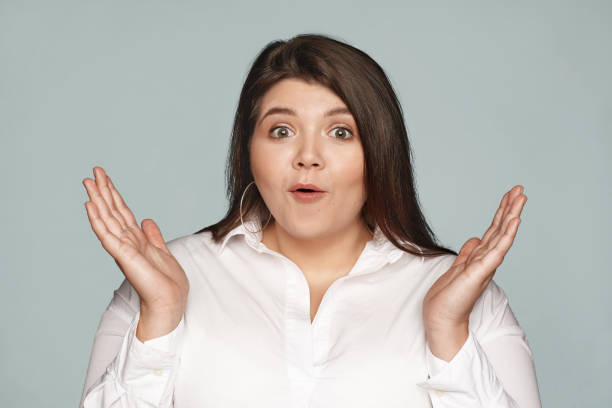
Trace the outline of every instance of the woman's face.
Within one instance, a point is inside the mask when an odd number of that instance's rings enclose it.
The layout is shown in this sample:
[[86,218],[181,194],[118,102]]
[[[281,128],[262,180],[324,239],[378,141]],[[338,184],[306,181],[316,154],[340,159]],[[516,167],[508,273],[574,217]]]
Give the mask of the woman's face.
[[[340,98],[331,90],[317,83],[311,84],[299,79],[290,78],[279,81],[263,96],[250,147],[251,168],[255,182],[265,203],[279,226],[294,237],[306,239],[339,233],[361,222],[360,213],[366,199],[364,179],[364,153],[354,118]],[[314,185],[321,193],[294,192],[297,183]]]

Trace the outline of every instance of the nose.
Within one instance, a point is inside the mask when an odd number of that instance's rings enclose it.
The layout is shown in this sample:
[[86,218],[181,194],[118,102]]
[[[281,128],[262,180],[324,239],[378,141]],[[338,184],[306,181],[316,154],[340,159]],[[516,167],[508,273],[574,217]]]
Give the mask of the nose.
[[293,167],[298,170],[303,169],[317,168],[319,169],[323,167],[323,161],[320,153],[320,148],[318,145],[318,137],[314,134],[303,134],[297,142],[297,147],[293,164]]

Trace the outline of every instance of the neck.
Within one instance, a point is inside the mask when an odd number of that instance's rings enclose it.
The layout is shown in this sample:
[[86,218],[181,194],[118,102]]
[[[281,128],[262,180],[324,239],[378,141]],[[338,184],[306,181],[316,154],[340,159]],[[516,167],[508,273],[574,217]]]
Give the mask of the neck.
[[280,253],[295,263],[301,270],[309,281],[327,281],[331,279],[336,279],[347,274],[354,265],[366,244],[373,236],[364,222],[361,220],[345,229],[332,234],[309,239],[303,239],[291,235],[274,221],[262,232],[262,242],[270,249]]

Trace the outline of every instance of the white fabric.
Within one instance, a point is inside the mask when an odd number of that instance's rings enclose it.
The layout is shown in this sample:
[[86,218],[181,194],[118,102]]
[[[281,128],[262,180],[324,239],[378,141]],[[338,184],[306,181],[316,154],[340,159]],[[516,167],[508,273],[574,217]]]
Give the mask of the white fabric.
[[[134,336],[139,316],[139,297],[126,279],[118,288],[103,315],[96,334],[80,406],[85,408],[136,407],[260,407],[271,408],[386,407],[435,407],[439,408],[478,407],[541,407],[532,354],[524,333],[511,310],[505,292],[492,280],[475,304],[469,319],[469,337],[450,363],[433,356],[426,341],[422,317],[422,301],[429,288],[453,263],[454,255],[427,257],[416,256],[396,248],[377,228],[374,238],[368,242],[349,274],[335,281],[326,292],[311,325],[309,288],[304,275],[292,261],[261,243],[261,233],[252,234],[240,226],[230,232],[221,244],[216,244],[207,232],[177,238],[166,243],[185,271],[191,285],[185,314],[176,329],[164,336],[143,343]],[[257,230],[259,223],[247,220],[246,227],[252,231]]]

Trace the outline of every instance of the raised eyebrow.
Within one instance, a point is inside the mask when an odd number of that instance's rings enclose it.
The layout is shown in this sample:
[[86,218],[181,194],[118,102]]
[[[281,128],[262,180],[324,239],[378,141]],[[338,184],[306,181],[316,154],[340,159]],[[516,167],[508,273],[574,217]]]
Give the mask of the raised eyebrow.
[[[297,116],[296,112],[290,108],[282,107],[272,107],[262,116],[257,125],[260,125],[266,117],[275,114],[285,114],[293,116]],[[325,111],[324,117],[328,117],[338,115],[348,115],[352,116],[352,114],[347,108],[343,107],[339,107],[328,110],[326,113]]]

